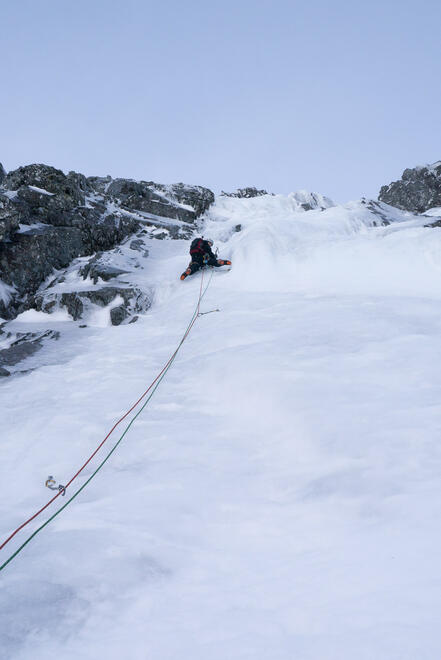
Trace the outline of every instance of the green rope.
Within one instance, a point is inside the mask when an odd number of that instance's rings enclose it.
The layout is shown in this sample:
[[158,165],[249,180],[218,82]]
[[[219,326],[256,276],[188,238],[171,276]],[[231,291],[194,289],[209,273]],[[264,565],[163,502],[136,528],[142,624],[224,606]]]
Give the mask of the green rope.
[[201,302],[211,282],[213,273],[212,271],[210,279],[199,299],[195,311],[177,348],[168,365],[161,376],[156,383],[147,399],[140,409],[134,416],[128,424],[118,440],[89,478],[85,482],[53,515],[31,534],[23,543],[0,567],[0,572],[21,552],[30,541],[52,521],[73,501],[90,482],[101,469],[119,445],[137,418],[145,408],[153,396],[165,376],[174,362],[181,347],[185,340],[192,325],[195,321],[198,315],[198,310]]

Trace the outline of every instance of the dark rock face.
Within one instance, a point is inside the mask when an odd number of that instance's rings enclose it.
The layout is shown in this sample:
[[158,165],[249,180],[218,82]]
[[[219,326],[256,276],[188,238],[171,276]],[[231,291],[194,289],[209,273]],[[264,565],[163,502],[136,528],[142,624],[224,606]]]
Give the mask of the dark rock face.
[[441,160],[431,165],[405,170],[400,181],[396,181],[388,185],[381,188],[379,195],[379,200],[398,208],[418,213],[422,213],[432,207],[441,206]]
[[12,318],[18,312],[27,308],[28,296],[34,292],[45,278],[49,276],[53,269],[66,267],[73,259],[83,253],[84,246],[80,229],[69,227],[53,227],[46,225],[37,228],[30,227],[29,230],[15,235],[11,242],[0,242],[0,269],[3,280],[15,286],[19,299],[8,309],[0,310],[0,314],[5,318]]
[[95,176],[86,178],[87,184],[91,190],[100,195],[105,195],[110,184],[111,184],[113,180],[109,175],[106,177],[99,177]]
[[100,203],[91,208],[85,207],[79,207],[65,214],[64,217],[65,224],[69,226],[78,228],[81,232],[84,244],[83,255],[87,255],[100,250],[109,250],[139,229],[140,221],[130,216],[118,213],[105,213]]
[[85,195],[87,191],[86,178],[73,172],[66,175],[60,170],[52,167],[40,164],[21,167],[8,174],[3,181],[3,187],[13,191],[19,191],[19,197],[24,199],[33,210],[37,210],[41,207],[48,212],[56,215],[58,212],[74,208],[85,203]]
[[0,242],[2,241],[9,240],[14,233],[19,229],[19,214],[13,202],[6,196],[0,194]]
[[[110,250],[142,227],[150,228],[152,238],[180,238],[189,236],[199,215],[214,201],[214,194],[207,189],[179,184],[164,186],[150,182],[104,177],[86,177],[73,171],[65,175],[61,170],[42,164],[35,164],[19,168],[7,174],[0,165],[0,280],[15,288],[16,292],[8,306],[0,301],[0,316],[11,318],[28,307],[34,293],[53,269],[65,268],[77,257]],[[106,272],[98,263],[90,266],[90,274],[95,282],[100,277],[104,279],[120,274],[108,268]]]
[[231,193],[227,193],[223,191],[221,192],[221,196],[224,196],[238,198],[250,198],[267,195],[273,193],[269,193],[265,190],[259,190],[254,187],[246,187],[241,189],[237,189],[236,191]]
[[123,208],[130,210],[135,210],[151,214],[158,216],[176,219],[191,223],[196,219],[196,214],[194,210],[187,209],[174,204],[170,199],[158,194],[152,189],[152,185],[145,182],[139,182],[123,179],[116,179],[108,186],[106,194],[112,198],[116,198],[120,200]]

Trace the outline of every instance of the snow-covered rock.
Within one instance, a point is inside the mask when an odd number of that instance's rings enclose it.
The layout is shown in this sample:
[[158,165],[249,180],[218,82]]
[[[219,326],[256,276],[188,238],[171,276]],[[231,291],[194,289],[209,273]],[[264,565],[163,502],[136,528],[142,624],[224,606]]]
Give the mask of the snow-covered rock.
[[221,192],[221,196],[237,198],[252,198],[272,194],[261,188],[260,190],[253,186],[250,187],[240,188],[235,191],[230,193],[223,191]]
[[401,180],[393,182],[382,187],[379,194],[379,199],[395,207],[418,213],[423,213],[432,207],[441,206],[441,160],[429,165],[419,166],[412,169],[406,169],[403,173]]
[[441,219],[441,206],[437,207],[433,207],[424,211],[424,215],[427,216],[436,218]]
[[58,339],[60,335],[59,332],[48,330],[37,332],[19,332],[15,333],[3,331],[0,327],[0,376],[7,376],[11,374],[6,367],[14,366],[33,355],[40,350],[47,339]]
[[151,182],[95,177],[87,177],[71,171],[66,176],[61,170],[42,164],[23,166],[1,178],[0,185],[0,266],[3,281],[14,288],[15,294],[5,303],[0,303],[0,315],[10,318],[27,308],[36,290],[53,269],[66,268],[76,257],[110,249],[143,227],[148,227],[156,238],[174,238],[190,235],[198,218],[214,200],[213,193],[205,188],[180,184],[165,186]]

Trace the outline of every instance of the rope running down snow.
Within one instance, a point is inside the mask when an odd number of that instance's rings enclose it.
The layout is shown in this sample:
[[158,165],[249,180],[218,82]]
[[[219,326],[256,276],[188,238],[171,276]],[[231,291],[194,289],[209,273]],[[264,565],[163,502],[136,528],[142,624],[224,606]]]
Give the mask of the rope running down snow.
[[[189,334],[200,314],[200,304],[210,285],[213,275],[213,270],[207,285],[203,291],[204,272],[202,270],[201,282],[197,304],[189,324],[176,349],[166,364],[150,385],[135,403],[114,425],[104,439],[79,470],[75,474],[66,485],[65,490],[72,483],[88,464],[101,448],[117,426],[132,412],[150,391],[150,394],[143,405],[131,420],[118,440],[89,478],[85,482],[51,517],[31,534],[26,540],[0,567],[0,572],[19,554],[30,541],[71,503],[88,484],[105,464],[121,442],[131,427],[134,422],[150,401],[159,385],[172,365],[179,351]],[[0,546],[0,550],[22,529],[39,515],[53,502],[61,495],[60,491],[51,499],[38,511],[15,530]]]

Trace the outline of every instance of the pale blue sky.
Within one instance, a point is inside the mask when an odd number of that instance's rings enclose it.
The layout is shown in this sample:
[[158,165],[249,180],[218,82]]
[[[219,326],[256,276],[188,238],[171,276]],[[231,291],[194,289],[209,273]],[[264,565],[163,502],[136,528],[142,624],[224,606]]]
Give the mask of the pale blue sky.
[[108,2],[88,0],[13,0],[0,3],[1,67],[0,160],[7,170],[32,162],[44,162],[66,170],[73,169],[88,174],[122,176],[170,183],[176,181],[205,185],[217,191],[253,184],[278,193],[307,188],[343,202],[366,195],[376,197],[380,186],[400,177],[404,168],[441,159],[441,68],[440,47],[441,5],[440,1],[316,0],[287,2],[263,0],[186,0]]

